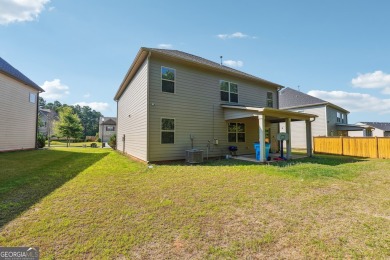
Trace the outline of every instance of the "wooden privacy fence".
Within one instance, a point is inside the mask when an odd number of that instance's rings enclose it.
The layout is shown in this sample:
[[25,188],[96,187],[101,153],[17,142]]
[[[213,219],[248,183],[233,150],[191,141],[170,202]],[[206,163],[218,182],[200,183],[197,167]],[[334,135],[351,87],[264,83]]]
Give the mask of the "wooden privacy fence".
[[319,153],[332,154],[352,156],[360,157],[377,158],[383,158],[390,159],[390,137],[314,137],[314,141],[313,143],[314,153]]

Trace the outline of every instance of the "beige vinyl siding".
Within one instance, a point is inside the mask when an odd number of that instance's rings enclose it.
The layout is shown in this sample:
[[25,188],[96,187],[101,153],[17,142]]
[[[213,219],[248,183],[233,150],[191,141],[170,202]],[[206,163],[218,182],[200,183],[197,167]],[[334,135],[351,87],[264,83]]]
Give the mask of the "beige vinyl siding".
[[[117,141],[117,149],[141,160],[148,161],[147,156],[147,91],[148,69],[148,62],[146,59],[118,101]],[[125,136],[125,142],[121,141],[124,134]]]
[[[229,145],[237,145],[239,149],[238,154],[253,153],[253,143],[258,137],[258,121],[249,119],[235,120],[246,123],[246,143],[227,143],[227,123],[224,119],[224,113],[220,105],[227,102],[221,102],[219,81],[224,80],[238,84],[238,103],[249,106],[266,106],[266,91],[273,91],[275,99],[277,93],[275,88],[264,86],[257,86],[250,82],[221,73],[211,72],[198,67],[194,67],[187,64],[164,60],[152,55],[150,61],[149,117],[150,131],[149,140],[150,154],[150,161],[184,159],[186,150],[191,148],[190,134],[194,137],[194,148],[203,149],[206,156],[207,145],[210,140],[209,156],[219,156],[227,154]],[[172,68],[176,70],[175,93],[163,93],[161,89],[161,66]],[[161,144],[161,118],[175,118],[175,144]],[[214,139],[218,139],[219,145],[214,145]]]
[[[318,116],[315,121],[311,123],[312,131],[312,137],[319,136],[327,136],[327,131],[326,106],[322,105],[320,106],[315,106],[302,108],[288,109],[290,111],[296,112],[300,112],[317,115]],[[306,149],[306,121],[297,121],[291,123],[291,144],[292,148]],[[285,127],[285,123],[280,123],[280,131],[284,132],[286,131]]]
[[347,114],[330,106],[327,106],[326,112],[327,114],[327,118],[328,130],[327,135],[330,136],[335,136],[339,135],[337,133],[336,124],[338,123],[337,120],[337,112],[344,114],[345,121],[342,123],[346,124],[348,123],[347,118]]
[[[386,132],[380,129],[374,129],[372,132],[372,136],[381,137],[383,137],[388,136],[388,132]],[[387,135],[384,134],[387,133]]]
[[29,100],[30,93],[36,94],[36,102],[37,102],[38,91],[12,78],[0,73],[0,127],[1,131],[0,140],[0,151],[27,149],[31,149],[35,148],[35,141],[37,113],[37,103],[32,103]]

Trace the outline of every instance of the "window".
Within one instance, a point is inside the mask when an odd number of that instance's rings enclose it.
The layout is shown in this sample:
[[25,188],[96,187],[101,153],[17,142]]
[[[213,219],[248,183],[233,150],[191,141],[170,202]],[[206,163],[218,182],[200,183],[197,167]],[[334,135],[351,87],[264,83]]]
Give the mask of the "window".
[[115,126],[106,126],[106,131],[115,131]]
[[173,69],[165,67],[161,67],[162,88],[162,92],[173,93],[175,93],[175,69]]
[[243,123],[228,123],[228,142],[245,142],[245,124]]
[[229,102],[238,103],[238,86],[237,84],[221,80],[220,83],[220,89],[221,101],[225,101]]
[[32,103],[36,103],[36,94],[32,93],[29,93],[29,102]]
[[271,92],[267,92],[267,107],[269,107],[273,108],[273,93]]
[[161,144],[173,144],[174,142],[175,124],[175,119],[163,118],[161,120]]
[[341,113],[339,112],[337,112],[337,123],[342,123],[342,119],[343,117]]

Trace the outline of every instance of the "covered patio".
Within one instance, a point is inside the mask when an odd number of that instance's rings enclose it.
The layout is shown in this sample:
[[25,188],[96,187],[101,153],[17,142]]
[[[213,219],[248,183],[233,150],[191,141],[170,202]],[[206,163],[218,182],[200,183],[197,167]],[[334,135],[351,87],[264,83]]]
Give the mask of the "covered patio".
[[[291,122],[296,121],[305,121],[306,124],[307,156],[312,157],[312,145],[311,122],[313,122],[317,116],[312,114],[294,112],[265,107],[249,107],[241,105],[220,105],[223,109],[224,114],[224,118],[226,121],[253,118],[255,118],[258,123],[258,141],[260,145],[260,156],[258,162],[266,162],[265,137],[265,126],[266,122],[271,123],[277,123],[286,122],[286,132],[290,138],[291,136]],[[289,137],[286,141],[286,159],[292,159],[291,148],[291,140]]]
[[[232,157],[234,159],[245,161],[260,163],[262,163],[258,160],[257,160],[255,155],[253,154],[248,154],[246,155],[240,155]],[[270,153],[269,155],[271,160],[267,161],[267,163],[272,163],[280,161],[281,160],[274,160],[277,159],[280,157],[280,153]],[[305,158],[309,156],[306,154],[292,154],[290,159],[292,160]]]

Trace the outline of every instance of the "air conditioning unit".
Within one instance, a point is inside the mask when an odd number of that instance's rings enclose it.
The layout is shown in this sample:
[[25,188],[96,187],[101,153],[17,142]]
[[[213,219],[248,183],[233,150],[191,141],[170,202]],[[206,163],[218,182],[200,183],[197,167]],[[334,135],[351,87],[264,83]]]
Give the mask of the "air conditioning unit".
[[189,163],[202,163],[203,161],[203,150],[193,149],[189,150],[186,150],[186,162]]

